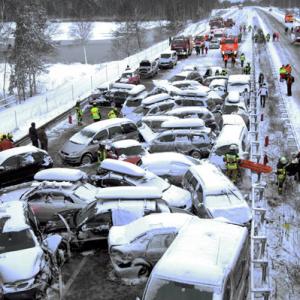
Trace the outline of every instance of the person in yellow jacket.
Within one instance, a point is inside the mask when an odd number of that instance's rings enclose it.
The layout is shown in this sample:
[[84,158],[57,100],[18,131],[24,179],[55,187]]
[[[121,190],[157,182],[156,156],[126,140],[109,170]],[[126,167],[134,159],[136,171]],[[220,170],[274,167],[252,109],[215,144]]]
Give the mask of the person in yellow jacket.
[[238,150],[236,145],[232,144],[231,146],[230,144],[229,152],[225,154],[224,159],[224,161],[226,165],[226,175],[227,175],[229,179],[231,179],[233,183],[236,183],[238,175],[239,165],[240,160],[238,154]]
[[285,80],[287,75],[287,71],[284,65],[282,65],[279,70],[280,80],[280,82],[284,82],[282,81]]
[[91,115],[92,118],[94,122],[97,122],[101,120],[101,116],[99,107],[97,107],[95,103],[94,103],[90,111]]
[[118,116],[118,112],[116,108],[112,108],[108,113],[108,118],[111,119],[119,117]]

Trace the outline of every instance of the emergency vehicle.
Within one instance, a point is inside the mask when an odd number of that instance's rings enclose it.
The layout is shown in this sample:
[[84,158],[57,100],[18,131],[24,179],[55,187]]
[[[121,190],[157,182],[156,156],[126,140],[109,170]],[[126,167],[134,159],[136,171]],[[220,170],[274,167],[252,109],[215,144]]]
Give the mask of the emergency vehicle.
[[238,37],[234,37],[230,36],[231,37],[225,37],[221,39],[220,44],[220,48],[222,56],[223,56],[226,54],[230,56],[235,56],[236,58],[238,51]]
[[289,12],[286,12],[285,17],[285,23],[293,23],[294,21],[294,17],[293,13]]
[[171,43],[171,50],[172,50],[176,51],[178,56],[183,56],[187,57],[191,55],[194,45],[193,46],[193,41],[192,36],[178,36],[173,39]]

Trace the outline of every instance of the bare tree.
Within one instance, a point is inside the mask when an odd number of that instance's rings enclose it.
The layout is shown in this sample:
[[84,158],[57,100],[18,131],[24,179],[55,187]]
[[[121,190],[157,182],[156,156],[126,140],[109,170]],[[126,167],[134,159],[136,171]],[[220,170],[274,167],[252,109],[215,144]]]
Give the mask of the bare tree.
[[87,64],[87,58],[86,49],[86,45],[92,34],[93,25],[91,22],[87,22],[81,21],[82,22],[77,22],[72,25],[70,29],[70,35],[81,43],[83,47],[84,54],[85,64]]

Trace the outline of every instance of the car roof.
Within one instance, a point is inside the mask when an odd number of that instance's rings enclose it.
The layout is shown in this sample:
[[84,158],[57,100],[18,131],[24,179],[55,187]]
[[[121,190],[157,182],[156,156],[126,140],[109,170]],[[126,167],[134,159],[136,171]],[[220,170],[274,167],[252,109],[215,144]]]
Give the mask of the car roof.
[[131,139],[124,139],[126,140],[122,140],[114,142],[111,145],[112,147],[120,149],[121,148],[125,148],[137,146],[141,146],[141,145],[138,141]]
[[224,86],[226,85],[227,81],[226,79],[213,79],[210,84],[209,86],[221,85]]
[[193,89],[186,89],[172,92],[175,94],[173,95],[176,95],[191,97],[207,97],[208,95],[209,88],[201,85],[199,86],[194,86],[197,88]]
[[161,94],[154,95],[147,97],[143,99],[141,104],[146,106],[159,102],[166,100],[171,98],[169,94],[165,93],[161,93]]
[[239,91],[229,91],[228,96],[227,94],[226,100],[230,103],[236,103],[240,102],[240,96],[241,98]]
[[[0,204],[0,232],[8,232],[19,231],[30,228],[30,227],[26,220],[25,213],[26,204],[24,202],[20,201],[9,201],[11,202],[7,202]],[[4,222],[2,221],[7,220]]]
[[213,148],[219,148],[226,145],[236,144],[240,140],[240,136],[245,127],[247,126],[238,124],[238,125],[224,125],[220,133],[215,142],[215,144]]
[[110,126],[122,124],[127,123],[132,123],[132,121],[126,118],[115,118],[111,119],[108,119],[99,121],[91,124],[83,128],[82,130],[88,130],[93,132],[96,133],[105,128]]
[[174,50],[167,50],[163,52],[162,51],[161,55],[164,54],[174,54],[177,52]]
[[132,96],[135,95],[136,95],[146,90],[145,86],[140,84],[138,85],[137,85],[131,89],[128,93],[128,95]]
[[27,153],[32,152],[41,152],[45,153],[47,152],[36,147],[29,145],[28,146],[24,146],[16,147],[9,149],[1,151],[0,152],[0,164],[1,164],[7,159],[13,156]]
[[142,122],[145,121],[151,121],[160,120],[164,121],[171,120],[177,120],[181,119],[175,116],[159,115],[153,115],[147,116],[147,115],[143,117],[142,118]]
[[36,173],[34,177],[34,180],[43,181],[71,181],[73,182],[83,180],[88,178],[87,174],[81,170],[68,168],[52,168],[48,169],[42,170]]
[[100,165],[100,168],[110,171],[116,172],[122,174],[137,177],[144,177],[146,173],[146,171],[139,167],[133,164],[128,162],[111,159],[104,159]]
[[210,115],[210,111],[205,107],[187,106],[185,107],[181,107],[175,108],[171,110],[166,113],[168,115],[184,113],[195,112],[205,113],[209,113]]
[[204,129],[173,129],[165,130],[157,134],[156,138],[158,138],[165,135],[172,134],[174,135],[179,134],[196,134],[194,135],[208,133],[207,127],[202,128]]
[[181,153],[175,152],[162,152],[160,153],[151,153],[146,155],[141,158],[142,162],[142,165],[146,166],[150,165],[157,164],[157,166],[161,166],[172,163],[173,162],[181,162],[185,163],[189,165],[193,165],[193,162],[185,155]]
[[194,80],[180,80],[172,82],[173,87],[174,86],[183,84],[192,85],[198,85],[196,86],[200,85],[199,86],[201,85],[198,81]]
[[223,114],[222,116],[222,120],[223,126],[226,125],[239,125],[246,126],[244,121],[242,117],[240,115],[234,114]]
[[118,90],[119,89],[126,90],[130,90],[134,88],[135,87],[137,86],[133,84],[122,83],[116,82],[114,83],[112,83],[110,87],[110,89],[114,89]]
[[196,70],[185,70],[183,71],[182,71],[178,73],[175,75],[174,76],[174,77],[179,76],[186,77],[192,72],[199,72]]
[[229,75],[228,80],[228,84],[240,83],[243,84],[250,84],[250,75],[240,74],[236,74],[234,75]]
[[202,119],[192,118],[190,119],[186,119],[170,120],[164,121],[161,125],[162,128],[180,128],[184,127],[193,128],[200,128],[198,127],[204,128],[205,126],[205,124],[203,120]]
[[196,285],[202,285],[221,288],[224,283],[224,278],[230,271],[238,259],[248,236],[247,229],[240,226],[224,223],[209,219],[201,219],[194,217],[180,230],[176,238],[156,265],[152,273],[153,277]]
[[97,195],[96,196],[97,199],[102,199],[106,200],[113,199],[161,199],[162,197],[162,192],[158,189],[154,187],[139,187],[126,186],[122,187],[112,187],[104,188],[100,189]]

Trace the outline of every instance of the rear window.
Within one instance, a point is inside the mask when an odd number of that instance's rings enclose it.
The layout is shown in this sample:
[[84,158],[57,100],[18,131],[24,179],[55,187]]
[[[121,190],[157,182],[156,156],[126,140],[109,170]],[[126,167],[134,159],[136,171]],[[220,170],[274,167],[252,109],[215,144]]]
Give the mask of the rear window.
[[140,67],[150,67],[151,65],[152,64],[148,61],[144,61],[146,62],[141,62],[140,65]]
[[234,44],[235,42],[235,41],[231,39],[229,40],[227,39],[221,42],[224,44]]

